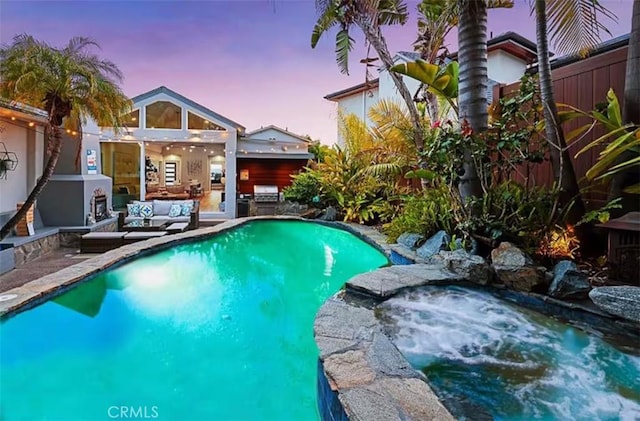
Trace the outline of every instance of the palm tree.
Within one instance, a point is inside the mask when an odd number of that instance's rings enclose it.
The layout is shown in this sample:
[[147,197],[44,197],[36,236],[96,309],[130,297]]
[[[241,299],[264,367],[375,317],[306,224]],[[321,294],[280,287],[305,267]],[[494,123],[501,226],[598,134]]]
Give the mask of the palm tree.
[[603,24],[596,18],[599,13],[611,18],[612,14],[595,0],[535,0],[534,5],[536,21],[538,68],[541,100],[542,100],[546,139],[549,144],[551,162],[555,181],[559,190],[559,199],[561,206],[570,208],[566,218],[571,224],[576,222],[583,216],[585,209],[580,194],[577,178],[574,170],[561,126],[555,101],[549,56],[548,30],[547,25],[549,23],[551,35],[559,52],[566,53],[578,51],[583,56],[600,41],[599,30],[607,31]]
[[[352,27],[356,26],[361,30],[369,44],[374,48],[383,64],[389,70],[393,65],[393,60],[381,30],[381,26],[401,24],[405,24],[408,18],[407,8],[402,0],[316,0],[316,7],[319,17],[314,27],[311,38],[311,45],[314,49],[321,36],[333,27],[338,25],[339,29],[336,35],[336,60],[339,68],[342,73],[348,74],[349,70],[348,64],[349,54],[353,47],[354,41],[349,32]],[[408,109],[413,126],[414,134],[414,141],[421,149],[423,142],[424,129],[421,123],[422,119],[411,94],[399,75],[394,72],[389,72],[390,77]]]
[[[459,46],[458,59],[460,67],[459,72],[458,98],[459,117],[462,125],[468,124],[475,133],[487,130],[488,124],[487,95],[487,1],[467,0],[458,0],[459,15],[458,28],[458,40]],[[469,199],[482,196],[482,188],[471,151],[466,149],[463,156],[463,173],[460,177],[459,190],[463,203],[467,203]]]
[[627,59],[625,83],[623,114],[623,122],[630,123],[640,124],[640,29],[640,0],[634,0],[633,6],[631,31],[630,36]]
[[15,37],[10,45],[0,47],[0,96],[16,101],[41,108],[48,112],[47,133],[48,140],[47,145],[48,159],[41,176],[21,208],[0,230],[0,239],[6,237],[32,205],[52,175],[60,155],[62,144],[62,124],[67,129],[82,133],[81,126],[88,118],[92,118],[101,126],[113,127],[117,130],[122,124],[121,117],[131,108],[131,102],[122,92],[117,83],[122,80],[122,74],[115,64],[88,51],[88,47],[99,47],[97,43],[87,38],[81,37],[73,37],[63,49],[55,48],[26,34],[22,34]]

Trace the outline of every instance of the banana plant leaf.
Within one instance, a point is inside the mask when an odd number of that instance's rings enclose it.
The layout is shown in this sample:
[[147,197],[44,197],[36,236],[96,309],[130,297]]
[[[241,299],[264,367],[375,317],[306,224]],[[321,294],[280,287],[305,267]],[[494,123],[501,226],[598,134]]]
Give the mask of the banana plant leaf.
[[415,79],[428,86],[428,90],[433,93],[444,98],[453,105],[458,95],[459,66],[457,62],[453,61],[443,68],[420,59],[412,62],[402,63],[393,66],[390,70]]

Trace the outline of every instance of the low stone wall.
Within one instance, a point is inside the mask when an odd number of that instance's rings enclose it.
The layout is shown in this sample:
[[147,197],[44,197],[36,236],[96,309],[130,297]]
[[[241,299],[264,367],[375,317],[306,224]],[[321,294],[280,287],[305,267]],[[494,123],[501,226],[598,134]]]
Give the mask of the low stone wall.
[[58,233],[57,233],[39,238],[14,247],[14,257],[16,266],[19,266],[51,252],[59,248],[60,244]]
[[[320,352],[318,374],[318,405],[323,421],[380,419],[389,420],[450,420],[454,419],[429,386],[424,375],[414,369],[384,333],[381,325],[375,315],[375,304],[396,294],[403,289],[432,284],[445,284],[462,282],[462,277],[446,270],[440,265],[415,264],[403,266],[390,266],[352,277],[346,284],[344,290],[323,304],[316,316],[314,327],[314,336]],[[384,242],[385,249],[390,250]]]
[[338,296],[326,301],[318,312],[314,326],[314,335],[320,352],[318,372],[318,405],[323,421],[362,420],[433,420],[443,421],[455,419],[442,404],[427,383],[423,375],[414,369],[383,332],[382,327],[375,316],[373,310],[349,304]]
[[87,227],[86,229],[70,230],[61,230],[59,233],[60,246],[70,248],[79,248],[82,235],[91,232],[114,232],[118,230],[117,219],[111,219],[103,223],[99,222],[95,226]]

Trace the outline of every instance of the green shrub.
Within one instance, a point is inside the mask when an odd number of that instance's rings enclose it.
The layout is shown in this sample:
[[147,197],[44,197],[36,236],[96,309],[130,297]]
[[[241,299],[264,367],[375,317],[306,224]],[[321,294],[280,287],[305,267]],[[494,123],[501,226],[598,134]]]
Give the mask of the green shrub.
[[383,231],[388,237],[389,242],[395,242],[400,235],[405,232],[410,232],[422,234],[428,237],[440,230],[444,230],[450,234],[454,232],[456,225],[456,217],[457,205],[448,187],[444,186],[429,188],[414,196],[406,196],[403,209],[399,215],[389,223],[383,226]]
[[542,187],[526,188],[522,185],[511,181],[507,181],[492,187],[485,194],[475,205],[480,209],[479,215],[469,217],[459,223],[458,228],[464,232],[474,233],[496,241],[510,241],[531,251],[535,250],[551,227],[556,217],[554,204],[556,196],[556,191]]
[[313,205],[318,206],[317,202],[320,198],[321,182],[316,171],[306,168],[305,171],[299,174],[292,176],[293,180],[292,184],[283,190],[284,199],[308,205]]

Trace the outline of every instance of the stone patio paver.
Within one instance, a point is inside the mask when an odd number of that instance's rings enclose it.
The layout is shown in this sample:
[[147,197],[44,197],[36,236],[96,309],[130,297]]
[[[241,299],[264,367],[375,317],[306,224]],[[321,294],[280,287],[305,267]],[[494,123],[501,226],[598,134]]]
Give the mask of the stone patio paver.
[[94,254],[79,254],[77,249],[66,248],[62,248],[20,266],[11,271],[0,275],[0,293],[7,291],[65,268],[82,262],[91,257],[97,256]]

